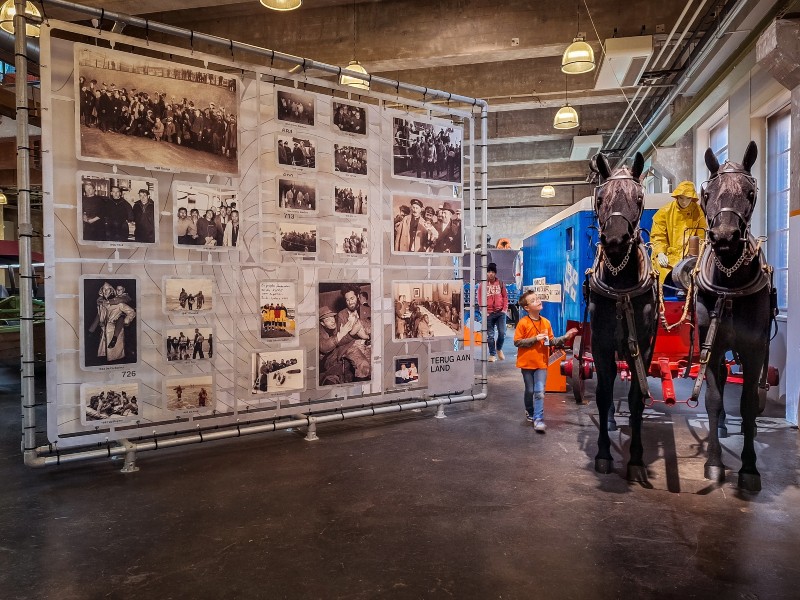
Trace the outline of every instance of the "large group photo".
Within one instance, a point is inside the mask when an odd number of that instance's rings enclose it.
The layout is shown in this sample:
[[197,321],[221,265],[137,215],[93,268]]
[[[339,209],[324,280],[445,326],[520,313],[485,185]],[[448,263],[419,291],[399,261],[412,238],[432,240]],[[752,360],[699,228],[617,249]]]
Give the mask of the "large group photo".
[[398,177],[460,184],[462,180],[462,150],[463,128],[450,123],[443,124],[393,117],[393,148],[392,175]]
[[392,248],[395,253],[461,254],[463,246],[462,215],[462,200],[397,194],[392,195],[392,204],[393,226],[392,230],[393,240]]
[[277,89],[276,97],[277,107],[277,119],[283,121],[303,125],[313,126],[315,123],[315,100],[313,94],[281,89]]
[[251,364],[252,394],[275,393],[285,393],[304,390],[305,386],[304,372],[305,368],[305,350],[301,349],[252,353]]
[[364,106],[348,104],[343,102],[333,101],[333,125],[335,130],[339,132],[360,135],[367,135],[367,120],[366,109]]
[[140,409],[138,397],[140,393],[140,384],[133,382],[126,383],[82,384],[80,389],[82,413],[81,420],[84,425],[91,425],[125,423],[139,419]]
[[153,166],[200,173],[238,174],[238,142],[239,86],[236,78],[228,75],[117,51],[75,44],[75,87],[77,127],[80,133],[78,140],[78,155],[81,159],[141,166]]
[[284,210],[317,211],[317,195],[316,186],[313,181],[306,181],[287,178],[278,178],[278,207]]
[[307,254],[312,254],[317,252],[317,226],[314,224],[304,224],[292,222],[282,222],[278,224],[279,230],[280,246],[282,251],[289,252]]
[[173,186],[173,208],[174,244],[179,247],[207,250],[223,250],[240,245],[241,224],[240,215],[237,205],[237,192],[231,189],[202,187],[190,183],[176,182]]
[[116,365],[132,365],[138,362],[138,321],[137,315],[138,297],[138,280],[134,277],[109,277],[83,276],[82,281],[82,352],[84,360],[84,366],[89,368]]
[[279,165],[288,166],[305,169],[316,169],[316,144],[312,139],[287,136],[276,136],[277,140],[277,161]]
[[372,327],[370,302],[371,294],[371,284],[364,282],[345,283],[335,282],[320,282],[318,298],[319,312],[319,354],[318,385],[322,387],[370,381],[372,377]]
[[142,177],[136,178],[96,173],[78,172],[78,178],[80,193],[78,200],[78,223],[79,239],[80,243],[121,246],[145,244],[154,244],[158,243],[157,210],[158,196],[156,179]]
[[447,281],[396,281],[392,283],[392,295],[395,313],[393,335],[394,340],[449,338],[462,335],[462,319],[461,315],[462,305],[462,282],[457,280]]
[[351,146],[346,146],[338,144],[334,144],[334,166],[335,172],[358,175],[367,175],[368,170],[368,166],[367,162],[368,152],[366,148]]

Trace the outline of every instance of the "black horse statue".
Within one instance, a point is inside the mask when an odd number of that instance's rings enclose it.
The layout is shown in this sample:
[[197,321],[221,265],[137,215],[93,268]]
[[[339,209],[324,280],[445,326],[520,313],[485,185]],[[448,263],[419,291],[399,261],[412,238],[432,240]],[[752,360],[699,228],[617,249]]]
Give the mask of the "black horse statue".
[[759,244],[750,233],[750,224],[757,198],[757,184],[750,171],[757,157],[757,145],[751,141],[746,150],[741,164],[727,161],[721,166],[710,147],[705,154],[705,161],[712,177],[701,187],[701,205],[708,219],[707,240],[695,271],[697,323],[702,341],[700,362],[701,370],[695,383],[693,398],[698,398],[704,374],[706,383],[705,403],[709,421],[708,457],[703,472],[707,479],[725,481],[725,469],[721,455],[720,430],[724,425],[723,392],[727,374],[725,352],[730,349],[737,354],[743,370],[743,382],[740,408],[744,440],[738,486],[748,491],[759,491],[761,487],[760,475],[756,467],[754,440],[756,433],[756,417],[759,411],[759,388],[765,391],[768,366],[770,331],[776,308],[776,299],[772,282],[772,268],[767,264]]
[[598,452],[595,458],[595,471],[609,474],[613,469],[613,460],[610,450],[609,428],[615,428],[613,396],[613,388],[617,373],[616,354],[626,361],[633,377],[628,397],[631,437],[627,477],[631,481],[647,482],[641,437],[641,426],[645,399],[649,397],[647,375],[654,348],[658,322],[657,281],[648,252],[641,238],[639,224],[644,206],[644,190],[640,182],[644,162],[641,153],[636,153],[632,169],[621,167],[612,172],[604,155],[598,153],[593,160],[593,165],[600,176],[600,184],[594,193],[594,211],[598,221],[600,239],[593,267],[587,274],[584,290],[590,315],[593,360],[598,378],[596,398],[599,414]]

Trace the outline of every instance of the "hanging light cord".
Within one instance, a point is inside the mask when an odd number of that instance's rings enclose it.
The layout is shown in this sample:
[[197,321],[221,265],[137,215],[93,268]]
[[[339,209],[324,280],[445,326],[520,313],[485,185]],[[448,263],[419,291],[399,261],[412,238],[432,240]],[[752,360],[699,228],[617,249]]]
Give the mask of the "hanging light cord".
[[356,10],[356,0],[353,0],[353,50],[352,54],[354,62],[356,59],[356,33],[357,29]]

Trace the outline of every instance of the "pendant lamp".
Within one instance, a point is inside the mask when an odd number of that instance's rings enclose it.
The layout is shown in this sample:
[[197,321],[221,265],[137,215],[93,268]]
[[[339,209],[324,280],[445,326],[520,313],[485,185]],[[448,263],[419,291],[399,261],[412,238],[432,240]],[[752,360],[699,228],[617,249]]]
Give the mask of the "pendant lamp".
[[571,129],[579,126],[579,122],[578,115],[575,109],[569,105],[568,101],[566,77],[565,75],[565,105],[559,109],[554,118],[553,128],[558,129]]
[[[40,33],[38,24],[41,20],[41,14],[38,8],[32,2],[28,1],[25,6],[25,17],[29,20],[26,26],[26,35],[29,37],[39,37]],[[6,0],[0,9],[0,29],[14,35],[14,18],[16,14],[15,4],[14,0]],[[30,20],[36,21],[32,24]]]
[[278,11],[290,11],[298,8],[302,5],[302,0],[260,0],[260,4],[267,8]]
[[[357,72],[366,76],[368,73],[364,67],[355,59],[357,29],[356,12],[356,5],[355,0],[353,2],[353,55],[354,57],[345,68],[351,71]],[[364,90],[369,90],[369,85],[368,81],[355,77],[344,74],[340,74],[339,81],[340,84]]]
[[543,186],[541,190],[541,198],[553,198],[555,195],[555,189],[552,185],[546,184],[548,185]]
[[562,58],[562,71],[566,74],[581,74],[590,72],[596,68],[593,50],[589,44],[585,42],[585,38],[580,34],[580,3],[578,3],[577,10],[577,21],[578,33],[566,50]]
[[8,200],[6,195],[1,191],[0,192],[0,205],[4,205],[8,204]]

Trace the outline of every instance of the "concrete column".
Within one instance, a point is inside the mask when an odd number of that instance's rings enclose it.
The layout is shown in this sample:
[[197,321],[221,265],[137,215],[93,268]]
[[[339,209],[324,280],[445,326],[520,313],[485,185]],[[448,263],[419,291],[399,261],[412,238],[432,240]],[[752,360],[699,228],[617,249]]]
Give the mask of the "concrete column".
[[[757,42],[757,61],[760,66],[770,72],[775,79],[792,92],[791,113],[791,142],[792,150],[790,158],[791,175],[790,196],[789,253],[791,257],[800,256],[800,180],[797,176],[800,171],[800,19],[778,19],[770,25]],[[789,268],[789,304],[787,320],[786,367],[784,375],[786,383],[786,419],[794,425],[798,425],[798,405],[800,401],[800,300],[800,272],[795,268]]]

